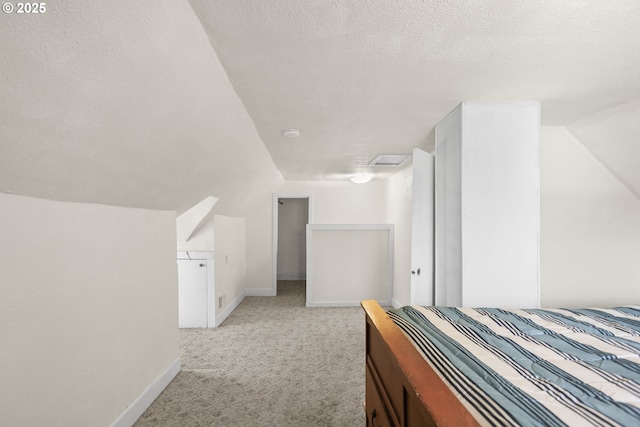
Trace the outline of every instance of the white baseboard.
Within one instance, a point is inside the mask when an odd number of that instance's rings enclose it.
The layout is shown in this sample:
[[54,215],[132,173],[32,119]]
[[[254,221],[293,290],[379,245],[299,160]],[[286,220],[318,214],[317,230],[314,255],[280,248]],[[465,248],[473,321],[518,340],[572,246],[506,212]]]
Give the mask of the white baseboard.
[[244,299],[246,294],[246,290],[245,290],[236,298],[218,315],[216,315],[215,322],[215,327],[220,326],[223,322],[238,306]]
[[110,427],[131,427],[180,371],[180,358],[178,357],[173,363],[150,384],[145,389],[125,410],[113,423]]
[[302,280],[306,280],[306,273],[301,273],[299,274],[278,274],[277,276],[277,280],[296,280],[294,281]]
[[247,288],[246,291],[246,296],[276,296],[273,289],[271,288]]

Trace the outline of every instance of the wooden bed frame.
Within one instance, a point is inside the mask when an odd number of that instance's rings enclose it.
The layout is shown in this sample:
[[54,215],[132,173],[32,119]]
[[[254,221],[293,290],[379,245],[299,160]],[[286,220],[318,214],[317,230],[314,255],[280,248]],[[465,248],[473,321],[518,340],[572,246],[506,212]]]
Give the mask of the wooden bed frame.
[[364,300],[361,304],[366,314],[366,399],[365,403],[367,422],[367,426],[396,426],[400,427],[445,426],[459,427],[479,425],[473,417],[403,333],[375,300]]

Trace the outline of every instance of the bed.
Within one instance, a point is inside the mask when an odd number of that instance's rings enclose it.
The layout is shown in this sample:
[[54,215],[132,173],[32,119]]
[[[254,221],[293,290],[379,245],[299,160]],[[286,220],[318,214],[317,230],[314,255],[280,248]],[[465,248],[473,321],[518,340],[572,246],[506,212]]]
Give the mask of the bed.
[[571,309],[517,310],[409,306],[386,311],[376,301],[368,300],[361,303],[366,315],[366,410],[368,426],[483,426],[487,425],[562,426],[596,425],[601,426],[640,426],[640,307],[632,306],[609,309]]

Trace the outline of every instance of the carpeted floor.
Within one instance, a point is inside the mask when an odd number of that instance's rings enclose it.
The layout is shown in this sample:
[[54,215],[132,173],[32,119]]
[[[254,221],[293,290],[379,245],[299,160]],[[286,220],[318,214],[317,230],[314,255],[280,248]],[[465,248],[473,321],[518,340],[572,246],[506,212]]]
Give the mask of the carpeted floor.
[[364,312],[359,308],[305,308],[305,287],[303,281],[284,281],[278,283],[278,297],[247,297],[218,329],[183,329],[180,333],[182,370],[136,423],[134,427],[155,426],[244,426],[361,426],[365,424],[363,405],[364,397]]

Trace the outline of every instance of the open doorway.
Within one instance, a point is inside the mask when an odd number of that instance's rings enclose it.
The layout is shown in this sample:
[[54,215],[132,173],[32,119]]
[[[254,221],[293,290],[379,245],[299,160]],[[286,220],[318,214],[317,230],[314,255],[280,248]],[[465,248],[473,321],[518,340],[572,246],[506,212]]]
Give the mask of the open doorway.
[[274,245],[273,268],[273,295],[278,295],[278,282],[286,281],[290,285],[296,283],[306,288],[306,225],[311,223],[311,197],[307,195],[302,196],[280,195],[274,195],[274,211],[273,232]]

